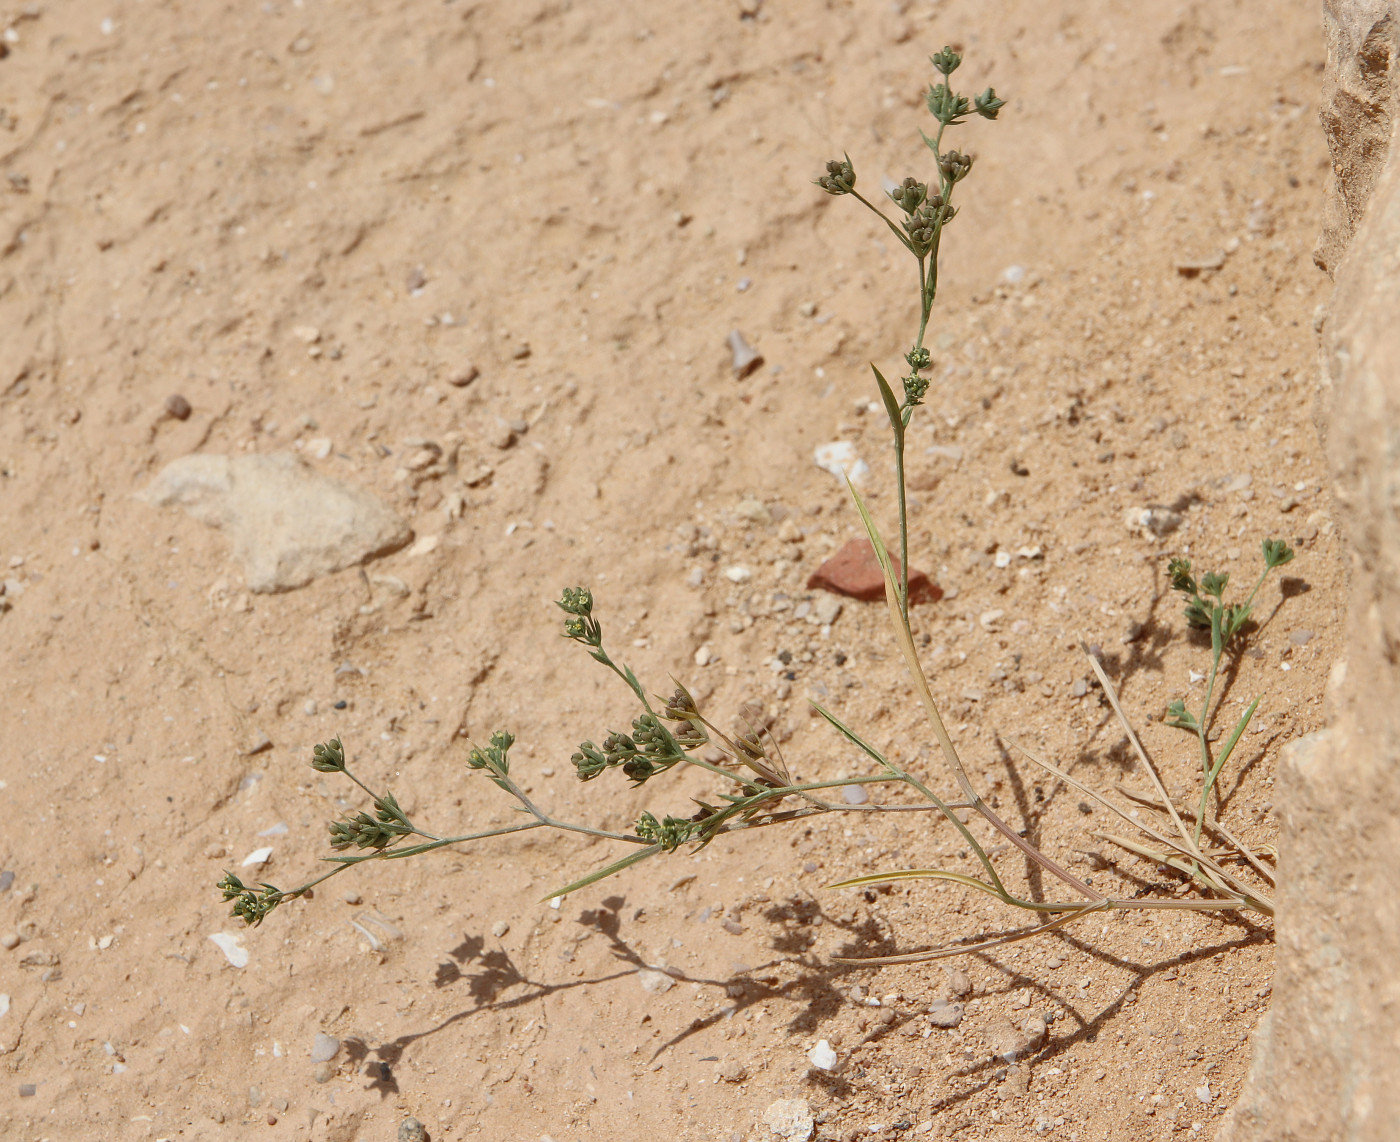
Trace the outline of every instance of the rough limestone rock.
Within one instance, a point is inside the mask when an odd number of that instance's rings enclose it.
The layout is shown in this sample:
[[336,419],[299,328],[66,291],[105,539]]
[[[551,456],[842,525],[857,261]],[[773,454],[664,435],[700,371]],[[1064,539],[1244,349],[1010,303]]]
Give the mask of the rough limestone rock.
[[1319,266],[1334,276],[1374,189],[1389,148],[1397,96],[1392,77],[1400,41],[1400,13],[1394,0],[1323,0],[1323,20],[1328,42],[1328,63],[1324,80],[1320,116],[1333,162],[1323,211],[1323,230],[1313,258]]
[[1330,59],[1323,111],[1336,177],[1319,262],[1335,271],[1336,287],[1323,333],[1324,419],[1331,481],[1352,560],[1346,657],[1335,664],[1328,690],[1330,728],[1293,743],[1283,752],[1275,785],[1281,821],[1276,968],[1271,1011],[1256,1030],[1251,1075],[1217,1137],[1224,1142],[1381,1142],[1398,1136],[1400,1082],[1396,1078],[1397,1015],[1400,1011],[1400,546],[1400,151],[1391,139],[1397,90],[1393,77],[1400,3],[1330,0],[1325,6]]
[[158,506],[178,505],[199,521],[229,533],[234,557],[242,563],[249,590],[264,593],[292,590],[322,576],[401,548],[413,538],[412,530],[399,516],[366,491],[311,471],[290,453],[230,457],[200,454],[184,457],[166,466],[139,498]]

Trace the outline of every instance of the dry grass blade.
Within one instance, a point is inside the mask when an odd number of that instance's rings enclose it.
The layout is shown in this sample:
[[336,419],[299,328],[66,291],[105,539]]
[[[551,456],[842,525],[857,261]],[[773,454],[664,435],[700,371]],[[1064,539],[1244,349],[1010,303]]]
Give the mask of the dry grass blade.
[[[1274,871],[1263,864],[1256,853],[1215,818],[1207,814],[1204,819],[1205,827],[1213,832],[1233,848],[1241,858],[1245,860],[1272,884],[1276,884],[1276,877]],[[1163,812],[1166,811],[1159,799],[1126,787],[1119,783],[1116,787],[1123,795],[1147,807]],[[1198,810],[1189,805],[1185,811],[1194,818]]]
[[1124,729],[1142,765],[1162,799],[1167,805],[1174,822],[1191,850],[1197,850],[1191,833],[1187,828],[1171,802],[1157,772],[1147,756],[1131,724],[1122,708],[1115,690],[1096,656],[1090,652],[1087,643],[1081,641],[1081,646]]
[[[1006,741],[1039,767],[1078,790],[1118,816],[1126,823],[1184,856],[1199,863],[1202,868],[1213,874],[1208,881],[1216,890],[1260,901],[1267,906],[1265,910],[1272,914],[1272,902],[1259,894],[1201,851],[1188,839],[1189,848],[1181,842],[1160,832],[1132,817],[1092,788],[1058,767],[1044,760],[1018,742],[1008,737]],[[1139,850],[1130,845],[1123,845],[1133,851]]]

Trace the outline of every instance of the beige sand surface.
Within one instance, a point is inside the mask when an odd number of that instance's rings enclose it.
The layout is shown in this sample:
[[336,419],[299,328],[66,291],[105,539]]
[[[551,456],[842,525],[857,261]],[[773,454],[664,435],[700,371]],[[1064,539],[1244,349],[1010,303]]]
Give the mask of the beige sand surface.
[[[878,604],[848,603],[829,631],[796,617],[810,571],[859,527],[813,447],[847,439],[871,465],[872,507],[891,525],[890,456],[866,362],[896,368],[914,323],[913,267],[872,217],[810,185],[826,159],[848,151],[867,186],[925,170],[927,55],[949,41],[965,48],[964,91],[993,83],[1008,102],[1000,120],[955,129],[978,160],[947,238],[929,405],[914,424],[913,557],[948,593],[916,613],[929,671],[974,775],[1016,825],[1115,892],[1173,892],[1174,880],[1092,838],[1106,823],[997,744],[1015,735],[1101,786],[1132,778],[1124,740],[1076,645],[1101,644],[1125,703],[1174,789],[1193,782],[1192,742],[1159,718],[1209,660],[1163,580],[1173,552],[1252,581],[1265,536],[1296,541],[1299,559],[1260,596],[1261,628],[1224,698],[1229,711],[1262,694],[1255,728],[1225,779],[1224,819],[1259,845],[1272,837],[1270,775],[1280,746],[1319,725],[1344,576],[1311,415],[1316,388],[1314,315],[1328,285],[1311,261],[1327,158],[1315,116],[1323,52],[1314,3],[709,2],[46,0],[4,7],[0,97],[0,868],[15,874],[0,898],[0,994],[0,1134],[7,1139],[390,1139],[410,1114],[436,1139],[769,1139],[762,1113],[777,1098],[806,1098],[825,1138],[1206,1139],[1240,1087],[1251,1029],[1268,1004],[1272,930],[1238,918],[1116,917],[959,962],[973,989],[960,1027],[929,1030],[922,1014],[948,987],[939,965],[852,970],[828,957],[921,948],[1021,921],[948,885],[826,892],[831,879],[893,866],[973,867],[946,824],[855,814],[677,853],[548,907],[548,891],[619,854],[611,844],[537,834],[352,872],[239,936],[248,966],[233,968],[209,935],[237,931],[213,884],[259,846],[274,849],[260,875],[286,889],[314,873],[331,817],[362,806],[347,783],[308,768],[311,744],[340,734],[362,777],[443,833],[511,822],[511,803],[464,763],[470,742],[510,728],[523,782],[560,816],[626,829],[643,808],[679,813],[711,787],[697,773],[631,790],[614,774],[581,786],[568,756],[632,718],[625,691],[559,636],[558,589],[590,583],[611,643],[657,692],[683,677],[726,724],[744,702],[764,704],[795,772],[824,778],[861,772],[863,763],[807,710],[814,695],[947,789]],[[411,547],[283,594],[250,593],[225,533],[133,497],[183,455],[287,452],[382,499],[413,526]],[[1052,1013],[1047,1039],[1016,1072],[993,1055],[1007,1020]],[[1155,504],[1177,507],[1183,526],[1160,540],[1124,525],[1125,511]],[[736,327],[765,355],[764,368],[736,383],[724,339]],[[812,1071],[806,1054],[820,1038],[836,1046],[836,1070]],[[318,1031],[342,1042],[328,1067],[309,1059]],[[1012,885],[1050,891],[1006,855]],[[163,412],[174,393],[193,409],[183,422]]]

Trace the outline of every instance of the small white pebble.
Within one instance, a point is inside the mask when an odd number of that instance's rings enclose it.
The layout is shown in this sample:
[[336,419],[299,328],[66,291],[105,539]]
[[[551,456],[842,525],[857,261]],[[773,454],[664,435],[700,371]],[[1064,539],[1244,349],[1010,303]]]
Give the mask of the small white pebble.
[[209,939],[216,944],[225,955],[229,963],[236,968],[246,967],[249,961],[249,951],[239,945],[239,934],[219,932],[210,935]]
[[835,1051],[827,1040],[823,1039],[819,1041],[808,1053],[807,1057],[812,1066],[823,1071],[831,1071],[837,1066],[838,1057]]

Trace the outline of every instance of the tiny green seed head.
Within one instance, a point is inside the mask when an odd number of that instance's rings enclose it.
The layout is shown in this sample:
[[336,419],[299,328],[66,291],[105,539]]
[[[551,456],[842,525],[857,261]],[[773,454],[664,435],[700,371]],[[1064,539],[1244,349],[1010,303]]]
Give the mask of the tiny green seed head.
[[989,87],[974,98],[974,106],[976,113],[989,120],[995,120],[1000,109],[1005,105],[1005,101],[997,97],[993,88]]
[[955,93],[945,84],[938,84],[930,87],[925,99],[930,113],[942,123],[948,125],[960,122],[969,109],[969,103],[966,97]]
[[343,748],[339,739],[333,739],[325,744],[317,744],[313,749],[312,767],[321,772],[343,772],[345,767],[345,760]]
[[913,347],[905,354],[905,360],[913,371],[917,372],[929,368],[931,364],[931,355],[929,349],[922,347]]
[[962,59],[961,55],[950,46],[945,46],[942,50],[930,58],[935,69],[946,77],[959,67]]
[[1190,561],[1176,556],[1169,561],[1168,573],[1172,589],[1187,594],[1195,594],[1197,590],[1197,584],[1191,574],[1192,565]]
[[1285,541],[1269,539],[1263,542],[1262,547],[1266,566],[1271,569],[1291,562],[1295,555],[1294,549],[1290,548]]

